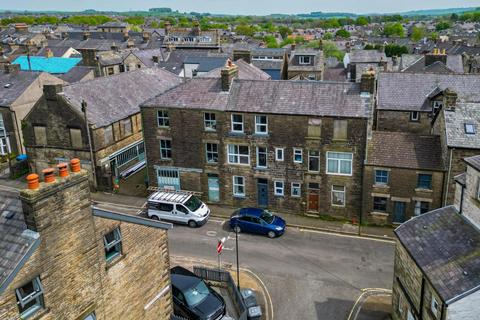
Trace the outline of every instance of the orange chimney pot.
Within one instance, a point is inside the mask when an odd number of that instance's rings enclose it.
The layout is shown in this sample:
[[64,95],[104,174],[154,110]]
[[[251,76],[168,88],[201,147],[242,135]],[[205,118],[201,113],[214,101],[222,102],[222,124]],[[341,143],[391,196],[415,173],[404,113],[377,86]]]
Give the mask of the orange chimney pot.
[[76,158],[72,159],[71,159],[70,163],[71,167],[71,171],[74,172],[80,172],[81,170],[81,168],[80,159]]
[[51,183],[55,181],[55,176],[54,169],[52,168],[46,168],[48,169],[44,169],[42,172],[44,176],[44,179],[45,183]]
[[69,174],[68,170],[68,166],[67,163],[61,163],[57,165],[57,167],[59,172],[59,176],[62,177],[67,177]]
[[27,188],[31,190],[34,190],[39,188],[39,177],[37,174],[33,173],[26,176],[27,183]]

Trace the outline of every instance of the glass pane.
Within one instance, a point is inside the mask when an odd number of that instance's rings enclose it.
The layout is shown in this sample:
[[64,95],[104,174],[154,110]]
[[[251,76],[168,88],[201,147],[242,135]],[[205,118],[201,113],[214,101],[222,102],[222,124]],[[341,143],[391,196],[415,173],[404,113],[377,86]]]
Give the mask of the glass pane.
[[340,167],[340,172],[343,174],[351,174],[351,161],[346,161],[342,160],[341,162],[340,160],[341,169]]
[[329,159],[328,162],[328,172],[333,173],[337,173],[338,171],[338,161]]

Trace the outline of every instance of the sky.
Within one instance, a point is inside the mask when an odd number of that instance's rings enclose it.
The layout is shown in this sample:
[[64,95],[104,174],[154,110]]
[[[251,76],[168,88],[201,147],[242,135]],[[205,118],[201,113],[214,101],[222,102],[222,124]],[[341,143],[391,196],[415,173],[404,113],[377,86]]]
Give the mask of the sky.
[[331,12],[367,13],[392,13],[423,9],[455,8],[464,7],[480,7],[480,0],[359,0],[132,0],[14,0],[0,0],[0,9],[11,10],[48,10],[71,11],[81,11],[87,9],[122,11],[139,10],[146,10],[153,7],[168,7],[181,12],[201,12],[249,15],[262,15],[276,13],[306,13],[314,11]]

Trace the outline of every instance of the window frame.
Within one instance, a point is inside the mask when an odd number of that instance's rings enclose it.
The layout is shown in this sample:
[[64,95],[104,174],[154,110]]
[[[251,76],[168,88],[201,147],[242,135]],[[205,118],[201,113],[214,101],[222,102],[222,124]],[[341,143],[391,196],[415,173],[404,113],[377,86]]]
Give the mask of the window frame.
[[[112,261],[116,258],[121,256],[122,254],[122,238],[120,230],[120,227],[116,227],[103,235],[103,239],[105,255],[105,259],[107,263]],[[108,258],[107,254],[107,250],[109,250],[114,247],[116,247],[116,253]],[[109,242],[107,242],[106,236],[110,234],[113,233],[114,239],[113,241]]]
[[[250,147],[247,145],[232,144],[228,144],[227,147],[227,160],[228,164],[233,164],[237,165],[250,166]],[[247,149],[247,154],[240,154],[240,147],[246,147]],[[230,147],[236,147],[236,152],[238,153],[230,153]],[[236,157],[238,158],[238,162],[233,162],[231,161],[231,157]],[[247,159],[247,163],[242,163],[240,159],[246,157]]]
[[[389,183],[390,173],[388,170],[380,169],[375,169],[374,172],[374,184],[377,185],[388,186]],[[385,172],[386,174],[386,176],[380,178],[385,178],[386,180],[385,182],[381,181],[378,181],[378,177],[377,173],[379,172]]]
[[[44,300],[44,296],[43,287],[40,280],[40,276],[36,276],[31,280],[25,283],[21,286],[15,289],[15,294],[17,299],[17,303],[21,319],[25,319],[30,317],[40,310],[45,309]],[[35,291],[23,297],[21,290],[23,291],[23,287],[28,285],[31,283],[34,290]],[[24,309],[26,305],[34,301],[35,301],[35,304],[27,309]]]
[[[268,167],[268,147],[258,146],[256,148],[256,167],[264,169]],[[264,154],[265,156],[265,163],[264,165],[260,165],[260,154]],[[260,148],[264,149],[265,150],[264,152],[260,152]]]
[[[160,156],[161,160],[171,160],[172,158],[172,140],[170,139],[160,139]],[[165,142],[165,146],[162,146],[162,143]],[[163,152],[164,150],[166,154],[164,157]],[[169,146],[166,145],[167,141],[169,144]]]
[[[244,118],[243,114],[236,113],[232,113],[231,116],[231,132],[236,133],[244,133]],[[234,117],[236,116],[240,116],[242,120],[240,121],[242,122],[234,121]],[[241,130],[235,130],[235,125],[241,125]]]
[[[438,309],[439,305],[438,302],[435,297],[434,298],[432,291],[431,293],[431,297],[430,310],[435,317],[436,318],[438,318]],[[436,303],[436,307],[434,306]]]
[[[218,143],[207,142],[205,143],[206,159],[206,163],[209,164],[217,164],[219,161],[219,147]],[[209,150],[209,145],[213,148],[211,149],[213,150]],[[211,157],[213,161],[210,161],[209,158]],[[214,160],[215,158],[215,154],[216,156],[216,160]],[[217,149],[215,150],[212,149]]]
[[[48,139],[47,134],[46,125],[33,125],[34,139],[35,146],[36,145],[47,145],[48,143]],[[44,130],[45,136],[44,134],[45,140],[44,138],[45,142],[44,144],[40,144],[37,138],[37,135],[36,128],[42,128],[40,129]],[[42,133],[43,135],[43,132]]]
[[[414,216],[419,216],[426,213],[430,211],[430,203],[426,201],[415,200],[414,207]],[[425,207],[426,204],[426,209]],[[423,211],[425,212],[422,212]]]
[[[353,153],[351,152],[343,152],[331,151],[327,151],[326,158],[326,174],[329,175],[351,176],[353,176]],[[341,162],[344,161],[350,162],[350,173],[341,173]],[[330,160],[338,162],[337,163],[337,168],[338,168],[337,172],[329,172],[329,168],[328,163]],[[339,154],[346,154],[351,155],[351,159],[330,158],[329,155],[334,154],[334,153]]]
[[[238,176],[234,175],[232,178],[233,182],[232,187],[233,196],[236,197],[244,197],[246,196],[245,187],[245,177],[243,176]],[[241,187],[243,188],[243,192],[241,193],[237,192],[237,187]],[[236,178],[240,178],[242,179],[242,183],[241,184],[236,182]]]
[[[291,182],[291,197],[300,198],[301,196],[302,188],[302,184],[299,182]],[[298,189],[298,194],[295,194],[294,191],[296,189]],[[295,186],[296,185],[298,186]]]
[[[284,180],[275,180],[273,181],[274,185],[274,194],[275,196],[279,196],[283,197],[285,194],[285,184]],[[277,187],[277,182],[278,183],[279,183],[282,185]],[[278,190],[282,190],[279,192],[277,192],[277,189],[278,187]]]
[[476,128],[475,124],[471,123],[464,123],[464,128],[465,134],[470,135],[475,135],[476,133]]
[[[285,148],[279,147],[275,147],[275,161],[279,162],[283,162],[285,158]],[[282,151],[281,152],[282,157],[280,159],[278,156],[278,151]]]
[[[268,119],[267,115],[255,115],[255,134],[258,135],[268,135]],[[265,118],[265,123],[258,122],[258,119],[264,118],[263,117]],[[258,131],[259,127],[264,127],[265,131]]]
[[[374,212],[379,212],[386,213],[388,208],[388,198],[386,197],[374,196],[372,200],[372,207]],[[376,208],[376,204],[375,199],[383,199],[385,202],[385,209],[380,209]]]
[[[126,118],[128,119],[124,119],[120,120],[120,127],[122,132],[122,136],[124,137],[129,136],[133,134],[133,128],[132,119],[130,118]],[[124,125],[128,123],[129,125],[130,131],[128,134],[125,129],[128,126]]]
[[[217,125],[216,114],[212,112],[204,112],[204,130],[206,131],[213,132],[217,131]],[[207,119],[207,115],[208,115],[210,119]],[[211,118],[212,116],[213,114],[213,119]]]
[[[164,109],[160,109],[158,110],[157,111],[157,127],[163,128],[167,128],[171,126],[170,125],[169,111]],[[162,124],[161,125],[160,120],[162,120]],[[160,113],[162,113],[162,116],[160,116]]]
[[[319,173],[320,171],[320,151],[318,150],[308,150],[308,171],[311,172]],[[310,161],[312,158],[315,159],[317,159],[317,166],[318,166],[317,170],[311,170]],[[317,153],[316,157],[315,155],[311,155],[311,152],[315,152]]]
[[[420,112],[418,111],[411,111],[410,114],[410,122],[419,122],[420,120]],[[417,116],[414,116],[415,115]]]
[[[302,148],[298,148],[294,147],[293,150],[293,163],[295,163],[302,164],[303,162],[303,150]],[[297,152],[299,151],[300,153],[300,160],[296,160]]]
[[[311,63],[311,56],[304,55],[300,55],[299,58],[299,64],[302,65],[310,65]],[[304,60],[308,60],[308,62],[307,62]]]
[[[416,188],[418,189],[427,190],[432,190],[433,175],[432,174],[422,173],[418,173],[417,178],[417,184]],[[427,187],[422,186],[422,182],[423,183],[426,181],[421,182],[422,178],[421,180],[422,175],[424,177],[429,176],[429,186]]]
[[[331,188],[331,205],[335,207],[345,207],[346,205],[346,186],[332,185]],[[334,203],[334,194],[343,194],[343,202],[342,204],[338,204]],[[344,189],[342,190],[335,190],[335,187],[340,188]]]

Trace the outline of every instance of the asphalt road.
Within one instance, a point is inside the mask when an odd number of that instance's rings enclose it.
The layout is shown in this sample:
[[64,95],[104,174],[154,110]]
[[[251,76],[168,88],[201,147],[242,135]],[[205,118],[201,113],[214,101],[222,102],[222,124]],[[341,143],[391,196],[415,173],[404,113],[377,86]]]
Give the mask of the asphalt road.
[[[240,233],[239,238],[239,254],[241,267],[249,269],[261,278],[268,290],[273,304],[273,315],[275,320],[306,320],[311,319],[334,320],[346,320],[355,301],[360,295],[363,288],[380,288],[391,289],[393,278],[394,244],[387,241],[287,228],[286,233],[279,238],[272,239],[262,236]],[[199,228],[192,229],[186,226],[176,225],[169,232],[169,247],[171,256],[189,257],[205,260],[217,261],[216,248],[218,238],[227,237],[221,260],[235,266],[235,234],[228,229],[227,224],[212,218],[207,224]],[[134,214],[136,210],[130,210],[116,206],[102,208]]]

